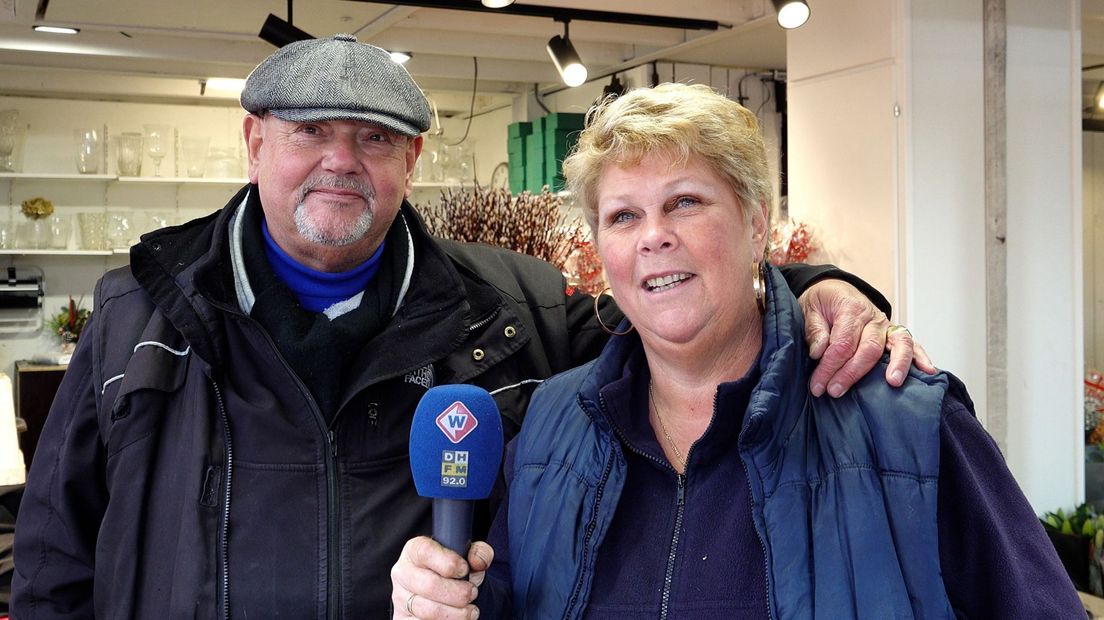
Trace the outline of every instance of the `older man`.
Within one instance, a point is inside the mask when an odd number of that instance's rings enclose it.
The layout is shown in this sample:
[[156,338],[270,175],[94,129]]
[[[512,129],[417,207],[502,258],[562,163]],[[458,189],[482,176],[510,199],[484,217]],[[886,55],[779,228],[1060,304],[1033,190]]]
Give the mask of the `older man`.
[[[416,495],[408,466],[407,443],[412,413],[421,395],[433,384],[471,382],[494,391],[509,435],[517,432],[534,383],[597,356],[607,337],[595,319],[590,297],[566,293],[562,275],[547,263],[501,250],[432,239],[405,199],[430,116],[427,102],[408,74],[380,49],[340,36],[291,44],[264,61],[252,73],[242,94],[251,181],[222,210],[184,225],[151,233],[131,250],[131,266],[106,274],[95,290],[96,309],[58,394],[36,453],[17,527],[14,611],[16,618],[362,618],[386,616],[389,592],[388,570],[407,539],[430,530],[430,504]],[[836,346],[814,387],[837,395],[879,358],[888,321],[864,302],[840,298],[838,283],[805,296],[827,308],[810,307],[813,339],[826,342],[825,319],[833,319],[847,344]],[[897,370],[911,363],[912,341],[903,330],[891,338]],[[824,275],[847,277],[834,270],[804,268],[789,272],[797,286]],[[843,364],[860,340],[869,343],[857,360]],[[603,301],[606,322],[621,318],[613,304]]]

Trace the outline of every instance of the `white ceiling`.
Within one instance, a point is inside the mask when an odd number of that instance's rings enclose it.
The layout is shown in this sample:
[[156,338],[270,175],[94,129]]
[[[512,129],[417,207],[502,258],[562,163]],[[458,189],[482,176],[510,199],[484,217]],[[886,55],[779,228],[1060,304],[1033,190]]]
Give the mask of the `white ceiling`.
[[[287,18],[287,0],[49,0],[44,21],[34,19],[41,0],[0,0],[0,67],[24,74],[22,82],[4,84],[10,90],[34,89],[42,69],[76,69],[164,78],[245,77],[253,66],[275,49],[256,36],[268,13]],[[293,25],[319,37],[349,31],[365,42],[414,53],[407,67],[425,90],[456,93],[466,112],[474,71],[473,57],[478,59],[478,90],[489,95],[531,91],[534,82],[548,88],[560,82],[544,48],[549,38],[562,32],[563,25],[546,18],[402,6],[353,0],[299,0],[294,6]],[[697,0],[679,3],[666,0],[522,0],[526,4],[712,20],[722,23],[718,31],[699,31],[579,21],[570,23],[570,37],[593,75],[655,59],[743,67],[783,68],[785,64],[785,34],[775,23],[770,0]],[[31,32],[34,22],[81,27],[78,37]]]
[[[253,66],[275,49],[256,35],[268,13],[287,18],[287,0],[0,0],[0,90],[11,94],[72,91],[95,92],[109,82],[159,97],[152,82],[160,83],[162,97],[197,99],[199,79],[213,77],[245,77]],[[446,111],[467,111],[474,69],[473,57],[478,59],[479,106],[498,106],[511,95],[532,90],[534,82],[547,89],[560,83],[544,48],[549,37],[562,33],[562,25],[546,18],[403,6],[354,0],[300,0],[294,5],[293,24],[317,37],[349,31],[363,41],[414,53],[407,69]],[[771,0],[518,0],[524,4],[713,20],[723,25],[716,32],[572,21],[569,35],[594,76],[654,60],[755,68],[785,68],[785,33],[775,23]],[[1083,0],[1083,65],[1104,64],[1104,0]],[[78,37],[31,32],[37,8],[46,4],[45,23],[80,27]],[[1084,73],[1086,89],[1094,92],[1104,77],[1104,69]],[[817,2],[810,0],[815,20]],[[1093,94],[1086,93],[1087,106]]]

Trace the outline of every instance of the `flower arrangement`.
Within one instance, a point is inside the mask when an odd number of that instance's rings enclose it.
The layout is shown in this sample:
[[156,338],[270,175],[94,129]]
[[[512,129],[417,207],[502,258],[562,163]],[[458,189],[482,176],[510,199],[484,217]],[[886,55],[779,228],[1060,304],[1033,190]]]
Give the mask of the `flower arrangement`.
[[83,297],[77,302],[69,295],[68,305],[61,307],[60,312],[50,318],[48,324],[52,332],[57,334],[63,343],[73,343],[78,340],[91,314],[89,310],[82,307]]
[[38,220],[46,218],[53,214],[54,210],[54,205],[48,200],[42,197],[35,197],[21,202],[21,211],[23,215],[32,220]]
[[769,262],[775,266],[806,262],[812,254],[818,249],[812,238],[812,232],[805,223],[794,220],[785,220],[774,224],[771,229],[770,238]]
[[600,263],[590,242],[588,229],[580,217],[565,213],[561,198],[545,188],[539,193],[523,192],[515,196],[503,188],[475,188],[444,189],[439,203],[418,206],[431,233],[437,236],[459,241],[482,243],[505,248],[540,258],[553,264],[564,274],[571,286],[595,294],[604,288]]

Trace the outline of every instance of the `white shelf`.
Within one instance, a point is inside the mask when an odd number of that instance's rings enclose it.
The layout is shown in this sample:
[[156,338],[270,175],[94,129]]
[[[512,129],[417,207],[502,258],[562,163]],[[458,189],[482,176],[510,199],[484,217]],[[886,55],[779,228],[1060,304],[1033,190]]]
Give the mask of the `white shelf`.
[[249,181],[244,178],[202,178],[180,177],[135,177],[93,174],[43,173],[23,173],[1,172],[0,180],[4,179],[33,181],[38,180],[82,181],[115,182],[133,184],[188,184],[211,185],[244,185]]
[[13,249],[0,249],[0,255],[35,255],[58,256],[109,256],[116,252],[113,250],[62,250],[58,249],[54,250],[46,249],[23,249],[15,248]]
[[116,178],[119,183],[150,184],[195,184],[218,185],[231,185],[240,186],[249,182],[244,178],[207,178],[201,177],[197,178],[189,177],[135,177],[121,176]]
[[118,178],[112,175],[88,174],[62,173],[24,173],[0,172],[0,179],[48,180],[98,181],[111,181]]

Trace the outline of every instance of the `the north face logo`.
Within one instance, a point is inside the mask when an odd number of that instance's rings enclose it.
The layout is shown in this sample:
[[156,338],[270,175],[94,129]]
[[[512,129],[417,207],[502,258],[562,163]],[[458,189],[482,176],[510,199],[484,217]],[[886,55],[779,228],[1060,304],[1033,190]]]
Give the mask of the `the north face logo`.
[[474,430],[478,424],[477,419],[463,403],[457,401],[451,405],[436,418],[437,425],[453,444],[458,444]]

